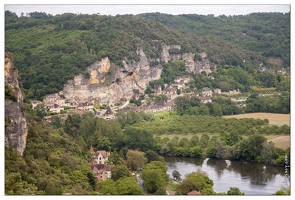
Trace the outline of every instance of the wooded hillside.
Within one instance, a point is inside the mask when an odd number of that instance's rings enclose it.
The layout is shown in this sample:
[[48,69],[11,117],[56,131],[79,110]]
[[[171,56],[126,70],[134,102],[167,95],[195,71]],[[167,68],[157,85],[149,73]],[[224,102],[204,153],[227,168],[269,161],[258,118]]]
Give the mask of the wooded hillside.
[[[142,47],[147,57],[153,59],[161,58],[162,44],[171,45],[181,45],[181,50],[170,49],[170,54],[190,52],[206,52],[210,61],[216,63],[219,69],[225,69],[231,66],[239,66],[248,74],[257,69],[262,61],[264,67],[271,68],[285,67],[289,71],[290,65],[290,14],[274,13],[256,13],[248,15],[227,17],[223,16],[218,17],[199,15],[171,15],[156,13],[137,15],[119,15],[115,16],[74,14],[68,13],[54,16],[44,13],[34,12],[25,17],[19,17],[13,12],[5,11],[5,48],[13,55],[15,64],[18,68],[25,95],[25,100],[36,99],[42,100],[45,95],[60,91],[65,83],[79,73],[85,73],[86,67],[98,60],[107,57],[116,65],[122,66],[122,59],[129,63],[140,61],[136,53],[137,47]],[[261,82],[252,81],[250,85],[263,86]],[[229,77],[233,76],[220,70],[219,74]]]

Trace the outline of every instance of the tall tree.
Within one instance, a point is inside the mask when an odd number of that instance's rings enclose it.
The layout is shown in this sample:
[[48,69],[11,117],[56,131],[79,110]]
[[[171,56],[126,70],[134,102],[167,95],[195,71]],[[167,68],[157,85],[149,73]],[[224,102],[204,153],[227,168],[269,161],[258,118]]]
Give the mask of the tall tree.
[[130,169],[134,171],[138,169],[138,168],[142,168],[146,165],[148,161],[146,157],[145,158],[145,153],[137,150],[128,150],[127,155],[126,153],[127,164]]

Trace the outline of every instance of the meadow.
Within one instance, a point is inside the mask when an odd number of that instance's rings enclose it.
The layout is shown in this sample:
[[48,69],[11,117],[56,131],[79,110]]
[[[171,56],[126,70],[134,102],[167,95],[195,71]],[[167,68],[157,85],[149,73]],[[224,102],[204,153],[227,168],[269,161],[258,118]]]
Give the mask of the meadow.
[[263,119],[267,119],[269,120],[269,124],[274,125],[276,125],[281,126],[285,124],[289,126],[290,126],[290,114],[285,114],[267,113],[246,113],[248,114],[243,114],[227,116],[224,116],[224,118],[234,118],[238,119],[245,118],[252,118],[256,119],[258,118]]

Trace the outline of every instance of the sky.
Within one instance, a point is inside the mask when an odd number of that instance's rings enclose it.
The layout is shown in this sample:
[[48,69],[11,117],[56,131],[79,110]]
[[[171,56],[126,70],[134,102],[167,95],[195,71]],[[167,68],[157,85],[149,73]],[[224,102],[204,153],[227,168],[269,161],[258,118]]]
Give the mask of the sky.
[[148,1],[149,3],[141,4],[137,1],[124,1],[123,5],[118,1],[114,1],[110,0],[106,2],[109,4],[100,4],[100,1],[63,1],[63,5],[58,1],[42,1],[42,5],[39,1],[26,1],[27,4],[23,4],[22,1],[17,1],[11,0],[4,4],[4,10],[8,10],[15,13],[19,16],[23,11],[24,14],[37,11],[38,12],[43,12],[53,15],[67,13],[95,14],[99,13],[102,15],[110,15],[114,16],[118,14],[136,14],[152,12],[157,12],[171,14],[175,15],[180,14],[199,14],[204,15],[213,14],[217,16],[224,14],[228,16],[231,15],[244,15],[255,12],[278,12],[285,13],[290,11],[291,7],[291,1],[282,0],[277,4],[272,4],[272,1],[267,1],[268,4],[258,4],[259,0],[254,1],[248,0],[246,4],[234,4],[234,1],[222,1],[222,3],[233,2],[229,4],[216,4],[221,1],[217,1],[206,0],[206,4],[196,4],[195,1],[188,1],[184,0],[180,2],[178,1],[169,1],[169,4],[165,4],[161,1]]

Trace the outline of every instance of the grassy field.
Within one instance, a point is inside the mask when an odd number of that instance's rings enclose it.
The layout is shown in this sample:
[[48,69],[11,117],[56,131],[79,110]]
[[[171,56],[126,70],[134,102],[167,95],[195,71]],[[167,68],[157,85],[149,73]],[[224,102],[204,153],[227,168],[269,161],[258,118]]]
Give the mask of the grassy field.
[[275,147],[283,149],[288,149],[286,148],[290,147],[290,136],[279,136],[272,139],[269,139],[268,142],[271,141],[275,143]]
[[224,116],[224,118],[238,118],[236,119],[245,118],[254,118],[254,119],[258,118],[263,119],[267,119],[269,120],[269,124],[277,125],[280,126],[285,124],[289,126],[290,126],[290,114],[284,114],[266,113],[249,113],[247,114],[243,114],[227,116]]

